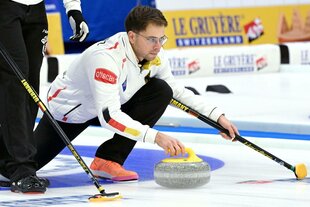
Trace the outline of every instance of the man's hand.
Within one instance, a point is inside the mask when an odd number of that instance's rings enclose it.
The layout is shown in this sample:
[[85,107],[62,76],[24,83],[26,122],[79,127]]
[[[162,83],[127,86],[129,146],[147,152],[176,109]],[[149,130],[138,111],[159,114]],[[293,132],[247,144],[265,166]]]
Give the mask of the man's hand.
[[218,123],[223,127],[229,131],[229,137],[227,134],[220,132],[221,136],[226,139],[230,140],[235,141],[237,140],[234,140],[235,136],[235,134],[236,134],[240,135],[239,134],[237,127],[232,124],[224,115],[221,115],[218,120]]
[[181,142],[174,138],[168,135],[158,132],[155,139],[155,143],[161,147],[165,150],[166,154],[170,154],[170,156],[176,156],[180,154],[185,155],[185,148],[183,144]]
[[78,10],[70,10],[67,15],[68,15],[70,25],[73,31],[73,36],[70,37],[70,40],[77,41],[81,42],[85,40],[88,35],[89,31],[88,27],[83,17],[81,12]]

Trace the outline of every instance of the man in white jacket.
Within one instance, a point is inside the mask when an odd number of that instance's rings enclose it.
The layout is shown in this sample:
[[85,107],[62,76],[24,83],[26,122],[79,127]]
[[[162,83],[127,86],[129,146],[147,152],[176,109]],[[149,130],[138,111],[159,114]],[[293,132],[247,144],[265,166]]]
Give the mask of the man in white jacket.
[[[125,22],[126,32],[120,32],[103,41],[96,43],[83,52],[69,67],[65,73],[59,75],[52,84],[48,92],[48,106],[50,111],[71,141],[90,125],[95,125],[99,124],[115,133],[113,137],[102,144],[97,150],[96,155],[90,167],[95,176],[117,181],[138,180],[138,173],[127,170],[121,167],[137,141],[153,143],[158,145],[172,156],[185,153],[184,145],[176,139],[152,128],[164,112],[172,97],[177,99],[207,116],[229,130],[231,137],[238,133],[237,128],[228,120],[218,108],[210,105],[200,96],[195,95],[190,91],[176,84],[162,47],[167,40],[165,33],[167,22],[160,10],[145,6],[137,6],[128,15]],[[41,168],[56,156],[65,146],[61,139],[50,124],[44,115],[35,131],[35,135],[38,145],[38,151],[36,159]],[[230,139],[225,135],[221,135],[225,138]]]
[[[29,95],[24,89],[13,71],[1,57],[0,60],[0,166],[1,184],[5,183],[10,186],[12,192],[33,193],[44,193],[49,183],[47,179],[36,177],[37,164],[34,159],[36,151],[36,145],[33,134],[34,125],[38,108]],[[39,92],[39,84],[40,70],[44,53],[46,48],[48,28],[47,17],[43,0],[0,0],[0,41],[17,64],[26,78],[36,91]],[[72,40],[83,41],[86,37],[88,33],[88,28],[81,13],[80,0],[64,0],[63,2],[67,12],[70,24],[73,30]],[[4,183],[2,175],[6,178]]]

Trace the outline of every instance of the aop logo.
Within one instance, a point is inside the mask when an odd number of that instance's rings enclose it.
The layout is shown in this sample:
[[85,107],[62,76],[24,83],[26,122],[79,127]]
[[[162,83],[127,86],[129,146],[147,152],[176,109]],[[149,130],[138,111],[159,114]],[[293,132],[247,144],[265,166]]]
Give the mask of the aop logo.
[[94,80],[100,81],[106,83],[115,84],[116,82],[117,76],[112,72],[106,69],[102,68],[97,68],[95,72],[94,78],[96,79]]

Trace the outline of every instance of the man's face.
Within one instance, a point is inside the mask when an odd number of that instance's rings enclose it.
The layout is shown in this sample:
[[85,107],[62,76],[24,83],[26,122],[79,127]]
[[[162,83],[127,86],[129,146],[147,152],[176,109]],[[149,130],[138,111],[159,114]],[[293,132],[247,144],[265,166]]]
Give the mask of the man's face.
[[163,44],[166,42],[167,38],[165,35],[165,27],[163,26],[159,26],[152,24],[151,24],[147,26],[146,30],[142,31],[136,33],[131,31],[128,33],[131,44],[134,51],[139,61],[145,59],[148,61],[155,59],[155,58],[159,52]]

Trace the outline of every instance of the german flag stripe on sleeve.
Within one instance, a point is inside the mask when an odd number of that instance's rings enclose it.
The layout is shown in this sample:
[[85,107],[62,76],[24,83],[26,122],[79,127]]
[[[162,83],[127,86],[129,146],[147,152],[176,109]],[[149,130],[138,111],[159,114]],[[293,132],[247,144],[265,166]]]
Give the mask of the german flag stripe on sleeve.
[[103,116],[105,120],[109,125],[118,130],[132,135],[134,136],[138,136],[140,135],[140,131],[137,130],[132,128],[129,128],[113,119],[110,117],[108,109],[107,109],[103,111]]

